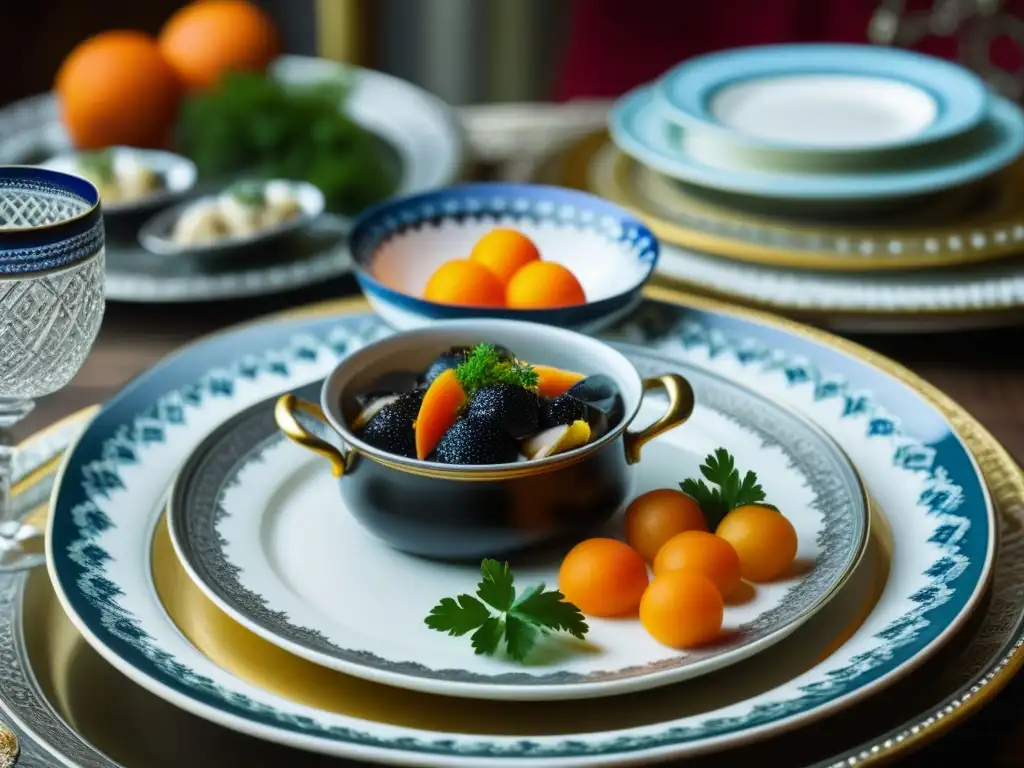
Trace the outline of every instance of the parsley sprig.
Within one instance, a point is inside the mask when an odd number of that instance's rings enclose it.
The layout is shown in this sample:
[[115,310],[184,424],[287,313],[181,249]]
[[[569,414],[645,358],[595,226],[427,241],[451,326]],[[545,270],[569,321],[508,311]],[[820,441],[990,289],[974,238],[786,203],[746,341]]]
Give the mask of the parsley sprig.
[[741,506],[763,502],[766,496],[754,472],[749,471],[741,478],[733,457],[725,448],[718,448],[713,454],[709,454],[700,468],[701,473],[715,488],[709,487],[703,480],[691,478],[683,481],[680,486],[682,491],[695,499],[704,513],[709,529],[714,530],[721,521],[731,510]]
[[475,653],[489,656],[495,654],[504,638],[507,655],[522,663],[542,636],[552,632],[564,631],[582,641],[589,629],[579,608],[565,600],[561,592],[546,589],[544,583],[528,588],[517,599],[513,573],[508,564],[485,558],[481,565],[482,578],[475,597],[467,594],[444,598],[432,609],[425,619],[426,626],[452,636],[463,636],[472,631],[471,643]]
[[482,343],[476,345],[466,358],[455,370],[456,377],[464,392],[469,396],[478,389],[503,383],[530,389],[537,386],[539,377],[533,366],[516,359],[504,359],[494,345]]
[[83,152],[78,157],[78,162],[83,172],[93,174],[96,178],[104,183],[112,183],[116,178],[114,166],[114,156],[110,147],[105,149]]

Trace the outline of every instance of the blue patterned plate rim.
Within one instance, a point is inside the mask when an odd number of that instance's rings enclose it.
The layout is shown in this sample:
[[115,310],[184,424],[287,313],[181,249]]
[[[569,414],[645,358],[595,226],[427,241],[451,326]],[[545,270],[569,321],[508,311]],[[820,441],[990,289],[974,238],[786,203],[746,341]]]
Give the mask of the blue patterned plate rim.
[[[992,135],[981,136],[988,144],[972,154],[936,165],[846,174],[810,173],[779,173],[729,169],[706,164],[688,154],[673,142],[671,135],[673,126],[666,121],[664,110],[650,85],[632,90],[615,103],[609,121],[610,133],[616,145],[624,152],[644,164],[673,178],[711,188],[770,198],[808,199],[881,199],[921,195],[965,184],[996,172],[1016,160],[1024,149],[1024,114],[1017,105],[1004,98],[992,97],[989,117],[979,129]],[[685,129],[678,127],[683,136],[679,143],[685,143]]]
[[[936,142],[968,131],[984,120],[990,94],[983,81],[971,71],[950,62],[913,51],[856,44],[785,44],[753,47],[707,54],[678,64],[655,81],[655,89],[669,116],[685,125],[699,126],[728,136],[730,141],[744,146],[793,151],[805,150],[835,152],[882,151]],[[876,146],[812,148],[795,143],[750,136],[723,126],[710,111],[710,101],[718,91],[734,83],[783,75],[808,75],[813,74],[868,76],[904,83],[927,93],[935,100],[938,110],[935,120],[920,133]]]
[[[193,713],[244,732],[311,750],[408,762],[427,756],[437,764],[467,758],[474,765],[493,758],[592,765],[596,760],[642,761],[658,755],[692,753],[786,727],[832,712],[905,675],[959,628],[976,605],[988,581],[995,547],[994,511],[977,464],[945,417],[894,375],[812,338],[728,313],[648,301],[611,340],[635,340],[638,333],[653,348],[719,357],[751,374],[759,370],[779,375],[786,388],[840,410],[840,418],[863,427],[863,437],[891,450],[890,466],[922,481],[924,488],[916,503],[937,525],[927,542],[938,551],[932,564],[921,576],[928,584],[911,595],[905,613],[870,638],[882,644],[818,681],[795,688],[791,699],[752,705],[749,712],[682,725],[668,723],[627,731],[552,737],[518,738],[425,733],[404,728],[381,735],[379,726],[292,707],[290,712],[229,689],[197,673],[158,647],[133,612],[117,603],[122,588],[104,575],[112,560],[94,539],[118,526],[99,507],[125,489],[123,472],[138,462],[138,452],[166,441],[166,431],[186,425],[191,407],[231,399],[235,388],[263,379],[268,391],[292,386],[288,371],[318,359],[323,371],[380,322],[368,315],[280,321],[222,333],[172,355],[135,380],[109,402],[81,436],[61,468],[47,535],[48,568],[57,594],[76,627],[107,660],[138,683]],[[147,519],[153,527],[158,504]]]
[[[439,320],[464,318],[468,310],[480,318],[506,318],[564,326],[579,324],[607,316],[627,306],[654,272],[660,253],[659,241],[641,220],[625,209],[598,196],[577,190],[547,185],[485,182],[461,185],[385,201],[368,209],[356,218],[349,240],[356,277],[363,291],[402,309]],[[477,308],[439,304],[388,287],[374,276],[371,267],[377,248],[390,237],[444,220],[498,215],[537,221],[551,221],[581,228],[596,229],[614,239],[628,244],[646,269],[640,280],[626,285],[617,294],[579,306],[544,310],[520,310]]]
[[[180,469],[170,491],[166,512],[168,532],[179,559],[192,581],[232,619],[290,653],[352,675],[438,695],[533,701],[629,693],[697,676],[695,665],[724,668],[728,659],[741,660],[782,639],[824,607],[850,579],[868,549],[870,522],[868,493],[852,461],[825,430],[799,412],[709,370],[645,348],[616,342],[614,346],[635,364],[643,377],[650,371],[673,370],[687,377],[703,407],[762,437],[762,445],[774,445],[786,453],[789,465],[799,469],[816,496],[810,505],[821,518],[820,549],[815,561],[816,577],[793,586],[779,604],[744,623],[741,629],[747,638],[741,645],[721,647],[707,657],[683,656],[644,663],[634,659],[600,670],[572,671],[556,664],[550,669],[507,670],[489,673],[448,666],[426,657],[396,658],[369,645],[357,649],[342,647],[341,633],[332,641],[329,628],[303,626],[283,604],[274,604],[241,577],[244,567],[232,555],[228,540],[218,526],[222,520],[244,518],[250,530],[260,530],[266,517],[251,504],[225,503],[225,493],[244,482],[239,478],[256,464],[261,474],[288,477],[297,466],[283,467],[265,454],[290,445],[274,423],[275,396],[251,406],[218,426],[197,446]],[[323,384],[320,380],[295,391],[296,396],[316,402]],[[338,580],[337,590],[352,589],[354,582]]]

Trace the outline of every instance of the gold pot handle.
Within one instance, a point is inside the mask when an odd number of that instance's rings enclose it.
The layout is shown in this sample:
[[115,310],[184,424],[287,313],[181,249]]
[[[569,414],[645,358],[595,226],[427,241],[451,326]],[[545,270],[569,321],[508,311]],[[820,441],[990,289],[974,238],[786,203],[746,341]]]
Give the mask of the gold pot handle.
[[643,392],[664,388],[669,400],[669,405],[664,414],[656,421],[639,432],[626,431],[623,436],[625,455],[628,464],[634,464],[640,461],[642,447],[649,441],[685,422],[693,412],[695,400],[692,388],[685,378],[677,374],[666,374],[643,380]]
[[291,440],[299,445],[323,456],[330,461],[333,475],[340,478],[346,472],[346,455],[339,449],[308,431],[296,418],[296,412],[300,412],[327,425],[327,420],[321,408],[314,403],[298,398],[292,394],[285,394],[278,399],[275,406],[275,421],[283,433]]

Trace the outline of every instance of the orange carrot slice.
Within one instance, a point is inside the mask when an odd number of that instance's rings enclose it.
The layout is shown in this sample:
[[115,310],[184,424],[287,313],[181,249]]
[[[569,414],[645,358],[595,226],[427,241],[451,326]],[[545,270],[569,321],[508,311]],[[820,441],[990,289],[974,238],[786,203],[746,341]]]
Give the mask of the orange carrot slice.
[[585,378],[585,374],[565,370],[546,365],[533,365],[534,370],[538,373],[538,395],[542,397],[551,398],[557,397],[563,394],[574,385]]
[[455,423],[460,409],[466,401],[466,395],[456,377],[454,370],[449,369],[435,379],[425,393],[414,427],[417,458],[423,460],[430,454],[447,431]]

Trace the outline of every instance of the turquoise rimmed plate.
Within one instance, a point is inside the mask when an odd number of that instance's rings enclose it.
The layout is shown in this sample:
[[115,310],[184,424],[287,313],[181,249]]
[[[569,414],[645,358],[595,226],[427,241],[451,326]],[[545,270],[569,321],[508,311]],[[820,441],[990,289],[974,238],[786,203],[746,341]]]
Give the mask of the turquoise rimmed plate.
[[701,135],[690,128],[670,122],[666,108],[650,85],[632,90],[616,102],[608,122],[611,135],[618,148],[640,162],[672,178],[713,189],[766,198],[827,201],[873,201],[918,196],[960,186],[992,174],[1014,162],[1024,149],[1024,114],[1015,103],[993,96],[987,118],[974,130],[956,140],[956,144],[933,156],[902,155],[882,165],[850,168],[827,168],[756,164],[741,156],[717,150],[700,141]]
[[990,104],[987,86],[977,75],[953,63],[907,50],[865,45],[825,44],[797,44],[761,46],[719,52],[687,60],[658,79],[655,89],[669,119],[691,129],[711,132],[733,145],[774,151],[822,153],[868,153],[904,149],[955,137],[980,125]]
[[641,344],[661,355],[741,383],[813,419],[841,445],[860,470],[869,489],[889,515],[897,553],[880,600],[854,635],[810,670],[778,686],[711,712],[666,715],[664,722],[585,733],[498,735],[440,732],[327,713],[274,695],[233,675],[196,650],[169,619],[152,586],[148,551],[174,471],[211,429],[255,402],[323,376],[342,354],[386,332],[376,317],[360,314],[287,321],[226,333],[180,352],[134,382],[106,406],[79,441],[61,472],[47,543],[51,578],[64,608],[88,641],[112,664],[148,690],[206,719],[262,738],[335,755],[420,764],[595,765],[687,756],[748,742],[823,717],[886,687],[919,665],[965,623],[987,585],[995,542],[993,511],[977,465],[946,418],[910,386],[850,354],[785,329],[721,312],[649,302],[613,335],[620,342]]

